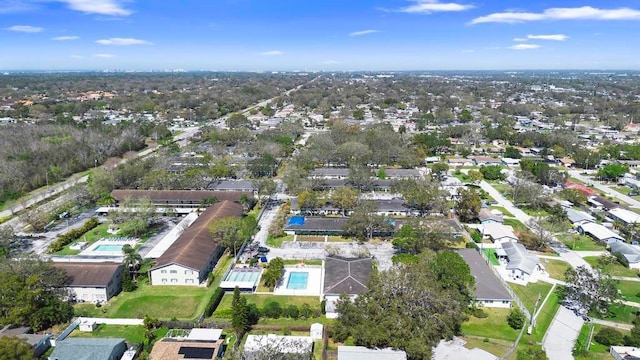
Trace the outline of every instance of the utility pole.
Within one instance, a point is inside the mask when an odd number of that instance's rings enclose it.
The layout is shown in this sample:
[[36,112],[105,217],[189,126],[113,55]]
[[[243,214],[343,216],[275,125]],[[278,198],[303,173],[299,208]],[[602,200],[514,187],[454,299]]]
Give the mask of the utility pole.
[[535,316],[537,308],[541,299],[541,294],[539,293],[532,312],[531,311],[530,326],[527,333],[530,335],[532,333],[533,329],[535,326]]

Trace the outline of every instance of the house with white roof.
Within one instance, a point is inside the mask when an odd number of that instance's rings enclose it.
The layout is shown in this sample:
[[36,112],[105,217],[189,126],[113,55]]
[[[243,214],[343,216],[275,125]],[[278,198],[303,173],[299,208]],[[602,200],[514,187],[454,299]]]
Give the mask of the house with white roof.
[[501,243],[511,241],[517,241],[519,240],[513,231],[513,228],[510,226],[501,224],[501,223],[490,222],[482,225],[483,235],[488,237],[495,243]]
[[640,215],[632,211],[626,209],[620,208],[615,208],[608,211],[607,215],[615,221],[621,222],[626,225],[640,223]]
[[578,225],[578,231],[584,235],[588,235],[595,239],[595,240],[609,244],[615,241],[624,241],[624,238],[616,233],[610,229],[600,224],[594,223],[586,223]]
[[640,359],[640,348],[636,347],[628,346],[610,346],[610,353],[615,360],[633,360]]
[[574,226],[576,226],[587,223],[593,223],[595,222],[595,218],[589,214],[583,211],[575,210],[571,208],[566,208],[566,213],[569,220]]
[[610,252],[615,255],[617,253],[621,255],[627,262],[629,268],[640,269],[640,247],[636,245],[629,244],[622,241],[615,241],[610,244]]
[[248,335],[244,347],[245,358],[252,360],[262,359],[279,354],[286,355],[288,358],[295,355],[301,356],[300,358],[307,356],[311,357],[313,352],[313,346],[314,340],[309,336],[284,336],[272,334],[266,335]]
[[512,280],[516,280],[528,282],[533,274],[537,271],[541,271],[542,269],[540,265],[538,257],[528,252],[523,245],[513,241],[509,241],[501,244],[502,248],[506,255],[507,264],[506,267],[508,278]]

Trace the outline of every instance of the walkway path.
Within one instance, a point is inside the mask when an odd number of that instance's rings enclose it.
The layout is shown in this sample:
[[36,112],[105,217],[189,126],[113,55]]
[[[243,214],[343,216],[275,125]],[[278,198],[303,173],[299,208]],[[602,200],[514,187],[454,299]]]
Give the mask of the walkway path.
[[633,326],[632,324],[620,323],[610,321],[591,318],[590,321],[593,323],[600,324],[605,326],[617,328],[625,330],[630,330],[634,327]]
[[625,202],[633,207],[640,208],[640,202],[628,196],[618,192],[612,189],[608,186],[601,184],[594,180],[588,177],[581,174],[581,171],[571,170],[569,172],[570,176],[575,178],[583,182],[588,185],[590,185],[612,197],[616,198]]

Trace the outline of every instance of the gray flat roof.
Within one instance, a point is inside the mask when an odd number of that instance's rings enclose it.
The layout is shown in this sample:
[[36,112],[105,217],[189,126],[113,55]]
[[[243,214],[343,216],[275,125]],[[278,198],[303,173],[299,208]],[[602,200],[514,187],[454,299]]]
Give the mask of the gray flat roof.
[[469,266],[472,274],[476,280],[475,295],[477,300],[512,300],[510,295],[499,280],[497,278],[495,274],[489,267],[480,254],[476,249],[460,249],[456,251],[465,261]]

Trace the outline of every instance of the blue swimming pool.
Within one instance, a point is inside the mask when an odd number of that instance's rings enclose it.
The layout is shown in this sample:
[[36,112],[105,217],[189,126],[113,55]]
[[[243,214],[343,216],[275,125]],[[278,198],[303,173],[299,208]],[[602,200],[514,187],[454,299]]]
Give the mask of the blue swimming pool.
[[115,252],[122,251],[122,249],[123,245],[97,245],[93,250],[93,251],[100,252]]
[[288,279],[286,288],[292,290],[302,290],[307,288],[308,276],[308,272],[291,272]]
[[288,222],[289,227],[290,226],[300,226],[304,225],[305,221],[305,217],[303,216],[291,216]]

